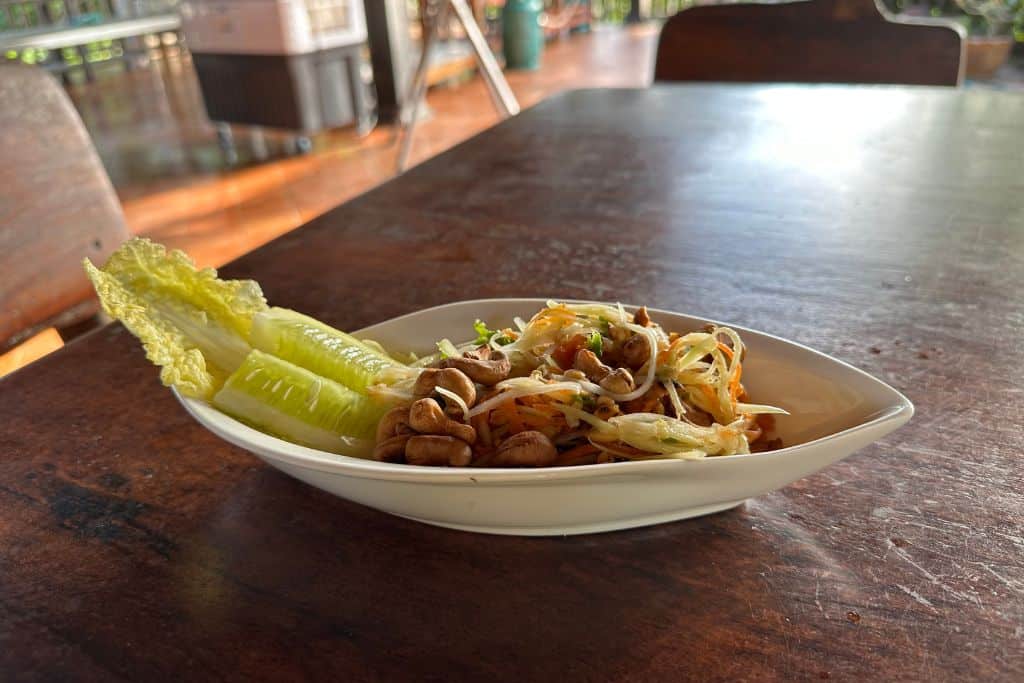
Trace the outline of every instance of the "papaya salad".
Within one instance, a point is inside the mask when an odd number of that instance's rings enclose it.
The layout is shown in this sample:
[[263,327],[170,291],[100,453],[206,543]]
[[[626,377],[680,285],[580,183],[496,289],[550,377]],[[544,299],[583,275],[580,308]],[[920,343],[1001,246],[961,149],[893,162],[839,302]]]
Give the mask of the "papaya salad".
[[652,459],[696,459],[769,450],[782,445],[773,435],[773,415],[786,413],[782,408],[752,403],[742,383],[746,347],[734,329],[710,325],[695,331],[665,331],[642,307],[630,313],[621,305],[550,302],[528,320],[517,318],[512,326],[495,330],[477,319],[472,342],[438,341],[436,353],[422,358],[393,356],[373,341],[359,339],[293,310],[268,306],[258,284],[250,280],[223,280],[211,269],[197,269],[185,254],[137,237],[120,246],[103,268],[84,262],[105,311],[140,339],[150,360],[161,367],[160,379],[183,395],[203,401],[258,430],[311,448],[409,465],[476,467],[550,467]]

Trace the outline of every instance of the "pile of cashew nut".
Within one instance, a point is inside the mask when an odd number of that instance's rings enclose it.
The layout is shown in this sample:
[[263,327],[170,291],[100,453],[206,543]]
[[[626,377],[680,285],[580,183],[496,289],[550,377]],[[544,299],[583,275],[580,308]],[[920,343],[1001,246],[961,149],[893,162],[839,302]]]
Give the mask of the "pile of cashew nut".
[[[476,413],[468,423],[463,418],[467,409],[496,395],[493,387],[508,377],[512,369],[509,358],[499,350],[484,345],[456,357],[445,358],[419,375],[413,388],[413,404],[392,409],[379,423],[374,457],[382,461],[439,466],[541,467],[554,464],[561,457],[553,441],[560,435],[548,429],[546,434],[536,430],[518,431],[507,437],[502,430],[508,423],[500,411]],[[603,420],[630,413],[664,413],[678,409],[671,404],[667,388],[657,382],[640,396],[619,402],[612,395],[626,395],[635,391],[638,377],[648,376],[651,359],[650,336],[635,332],[625,325],[609,324],[596,348],[575,345],[568,370],[555,365],[564,380],[594,383],[610,394],[597,396],[591,409],[593,416]],[[714,418],[695,407],[686,407],[685,418],[693,424],[709,426]],[[601,462],[613,456],[595,447],[591,451],[573,456]],[[633,324],[648,327],[653,324],[645,307],[634,313]],[[580,450],[572,445],[578,434],[559,442],[566,454]],[[559,463],[573,462],[573,457]]]
[[[438,388],[457,396],[470,408],[477,402],[477,386],[490,387],[508,377],[512,367],[509,360],[502,352],[483,347],[462,356],[443,359],[438,367],[425,369],[419,376],[413,388],[414,402],[409,406],[396,407],[384,415],[378,425],[373,459],[389,462],[403,462],[416,465],[464,467],[470,465],[478,435],[475,427],[460,420],[462,409],[457,402],[449,400]],[[546,435],[536,431],[523,431],[504,440],[489,460],[489,465],[512,467],[550,465],[557,456],[557,449]]]

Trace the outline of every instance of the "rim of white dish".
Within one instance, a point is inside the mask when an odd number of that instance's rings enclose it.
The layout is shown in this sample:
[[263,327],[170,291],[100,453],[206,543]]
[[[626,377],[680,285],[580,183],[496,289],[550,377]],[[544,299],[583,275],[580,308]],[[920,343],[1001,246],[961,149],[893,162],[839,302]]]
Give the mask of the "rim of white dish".
[[[691,314],[648,307],[651,313],[690,317],[718,325],[725,325],[741,333],[752,333],[793,346],[847,368],[885,389],[895,398],[892,404],[859,424],[813,440],[775,450],[755,453],[715,456],[693,460],[650,460],[539,468],[432,467],[382,462],[327,452],[286,441],[259,431],[222,413],[203,401],[183,396],[172,387],[173,394],[199,423],[226,441],[279,461],[314,470],[364,478],[445,483],[464,481],[497,483],[599,477],[633,473],[640,474],[669,467],[689,466],[694,467],[711,464],[739,463],[751,458],[769,460],[783,457],[896,420],[894,429],[909,420],[914,414],[914,405],[903,394],[885,382],[850,364],[802,344],[768,333]],[[572,303],[609,303],[590,300],[526,297],[520,297],[461,300],[417,310],[350,332],[355,337],[375,327],[439,309],[460,305],[519,302],[543,304],[551,300]],[[639,306],[622,304],[626,310],[636,310]],[[231,428],[222,428],[218,422],[225,422]]]

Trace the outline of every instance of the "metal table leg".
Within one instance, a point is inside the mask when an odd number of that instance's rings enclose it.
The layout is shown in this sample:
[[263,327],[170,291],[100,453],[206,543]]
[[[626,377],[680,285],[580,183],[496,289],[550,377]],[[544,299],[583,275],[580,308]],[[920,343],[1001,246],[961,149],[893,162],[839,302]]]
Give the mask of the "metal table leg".
[[426,91],[430,54],[443,22],[447,20],[449,10],[454,10],[473,48],[489,93],[499,115],[505,118],[519,113],[520,107],[497,61],[465,0],[435,0],[427,3],[427,11],[433,13],[423,40],[422,52],[410,90],[408,111],[402,114],[399,135],[399,152],[397,160],[397,168],[400,173],[406,169],[414,131],[417,124],[420,106]]

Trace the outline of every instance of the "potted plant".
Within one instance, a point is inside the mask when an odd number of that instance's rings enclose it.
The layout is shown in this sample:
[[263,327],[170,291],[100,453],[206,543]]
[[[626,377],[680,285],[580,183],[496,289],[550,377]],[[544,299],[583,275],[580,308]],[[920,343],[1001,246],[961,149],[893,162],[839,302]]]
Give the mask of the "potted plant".
[[968,30],[966,74],[968,78],[985,80],[993,77],[996,72],[1007,60],[1013,47],[1015,30],[1020,28],[1024,21],[1024,0],[955,0],[966,14],[965,19]]
[[879,0],[892,13],[945,18],[958,21],[964,26],[968,34],[966,54],[966,76],[972,79],[989,79],[1005,63],[1016,41],[1019,47],[1024,44],[1024,0]]

